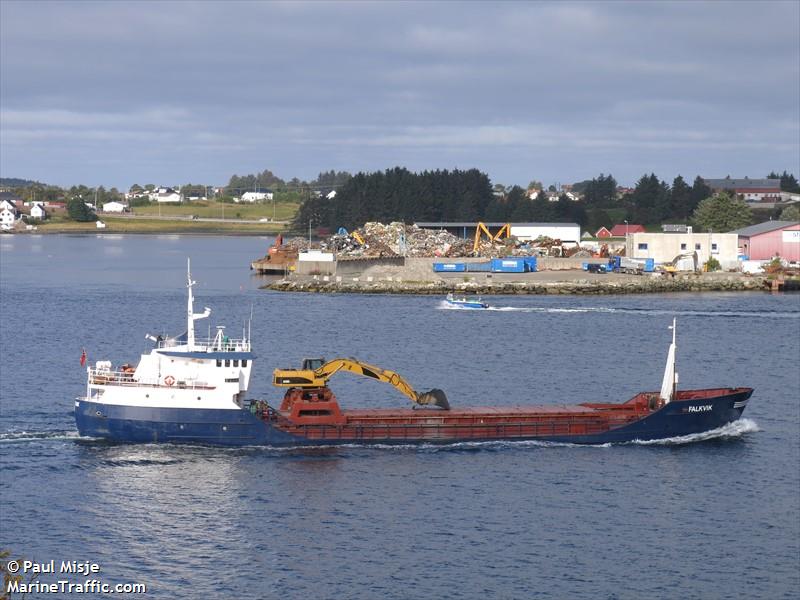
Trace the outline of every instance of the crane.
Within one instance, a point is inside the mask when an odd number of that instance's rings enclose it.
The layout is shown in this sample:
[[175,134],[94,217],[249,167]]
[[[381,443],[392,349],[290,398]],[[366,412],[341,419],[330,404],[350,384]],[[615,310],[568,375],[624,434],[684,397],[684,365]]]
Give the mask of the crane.
[[498,231],[496,234],[492,234],[483,222],[478,222],[477,225],[474,239],[473,252],[477,252],[479,250],[482,234],[483,234],[493,243],[502,239],[504,234],[507,239],[511,234],[511,227],[509,223],[504,224]]
[[328,361],[323,358],[305,358],[301,369],[275,369],[273,375],[273,386],[306,389],[315,389],[326,388],[328,380],[339,371],[346,371],[390,384],[416,404],[437,406],[445,410],[449,410],[449,403],[444,392],[439,389],[432,389],[426,392],[416,392],[405,379],[396,372],[382,369],[376,366],[367,364],[353,358],[338,358]]

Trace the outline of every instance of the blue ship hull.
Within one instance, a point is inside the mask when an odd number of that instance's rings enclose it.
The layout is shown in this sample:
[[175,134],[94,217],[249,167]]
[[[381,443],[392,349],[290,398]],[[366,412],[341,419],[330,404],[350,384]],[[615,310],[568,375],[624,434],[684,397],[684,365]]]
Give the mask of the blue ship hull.
[[488,437],[426,435],[422,437],[362,437],[345,435],[329,425],[313,438],[288,432],[244,409],[223,410],[160,408],[146,408],[102,404],[82,400],[76,402],[75,416],[80,435],[120,442],[135,442],[198,443],[231,446],[261,445],[276,446],[320,446],[350,444],[402,444],[425,443],[445,444],[462,442],[513,441],[535,440],[579,444],[597,444],[655,440],[695,434],[716,429],[739,419],[753,390],[744,389],[710,398],[674,401],[634,422],[599,433],[586,435],[538,435],[516,436],[510,426],[508,434]]

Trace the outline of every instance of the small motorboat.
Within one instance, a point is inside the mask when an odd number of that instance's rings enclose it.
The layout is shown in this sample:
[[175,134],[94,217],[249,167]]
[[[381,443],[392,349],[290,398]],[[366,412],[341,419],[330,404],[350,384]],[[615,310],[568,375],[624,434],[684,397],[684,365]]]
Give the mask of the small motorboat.
[[458,298],[454,297],[452,293],[447,293],[446,300],[447,304],[451,306],[470,309],[489,309],[489,304],[482,301],[480,297],[473,300],[468,299],[465,297]]

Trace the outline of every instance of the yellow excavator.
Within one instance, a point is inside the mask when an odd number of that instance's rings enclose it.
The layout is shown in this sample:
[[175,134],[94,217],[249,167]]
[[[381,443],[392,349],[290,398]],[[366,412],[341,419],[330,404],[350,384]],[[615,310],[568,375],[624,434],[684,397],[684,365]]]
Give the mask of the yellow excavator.
[[483,222],[478,222],[477,225],[474,240],[473,249],[473,253],[478,251],[480,247],[480,243],[482,238],[482,234],[485,235],[488,240],[493,243],[499,241],[505,236],[505,238],[509,238],[511,234],[510,233],[511,227],[509,223],[504,224],[498,231],[496,234],[492,234]]
[[275,369],[273,375],[273,386],[306,389],[315,389],[326,388],[328,380],[339,371],[346,371],[387,383],[394,387],[417,405],[432,405],[437,406],[445,410],[449,410],[449,403],[444,392],[438,388],[425,392],[416,392],[405,379],[395,372],[364,363],[352,358],[339,358],[327,361],[323,358],[305,358],[301,369]]
[[693,261],[693,272],[698,272],[698,253],[695,251],[690,253],[683,253],[676,256],[669,262],[663,264],[661,269],[664,273],[674,277],[678,270],[677,268],[678,264],[681,260],[691,258]]

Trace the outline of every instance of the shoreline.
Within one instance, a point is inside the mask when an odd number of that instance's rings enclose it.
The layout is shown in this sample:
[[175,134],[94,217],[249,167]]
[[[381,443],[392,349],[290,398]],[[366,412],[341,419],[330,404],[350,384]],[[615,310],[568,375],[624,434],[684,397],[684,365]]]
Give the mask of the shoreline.
[[300,279],[282,279],[265,284],[261,289],[283,292],[375,294],[407,295],[444,295],[450,292],[468,295],[490,296],[495,295],[614,295],[687,292],[763,292],[771,290],[771,280],[764,276],[746,276],[730,273],[693,276],[679,276],[674,278],[634,276],[622,276],[612,279],[607,275],[605,280],[589,279],[584,272],[560,271],[554,279],[521,281],[463,282],[455,280],[405,281],[334,281],[316,276]]

